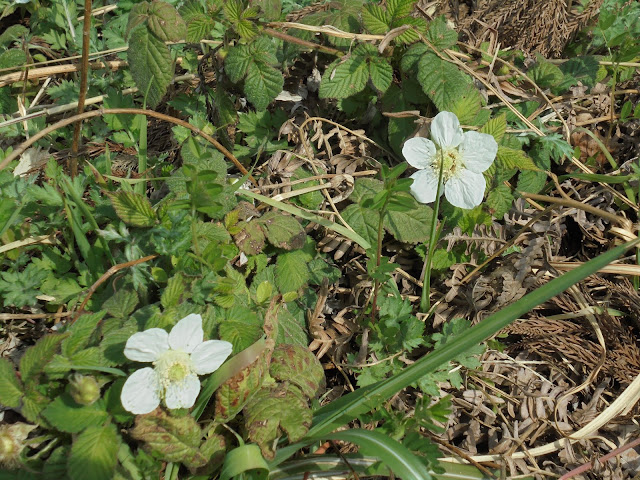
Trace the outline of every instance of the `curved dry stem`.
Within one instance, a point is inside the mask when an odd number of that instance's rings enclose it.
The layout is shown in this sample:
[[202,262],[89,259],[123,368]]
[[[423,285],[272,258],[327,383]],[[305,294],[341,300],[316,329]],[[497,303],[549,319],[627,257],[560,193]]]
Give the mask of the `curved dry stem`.
[[0,170],[6,168],[10,163],[21,155],[27,148],[40,139],[52,132],[63,127],[86,119],[109,114],[131,114],[135,115],[140,114],[185,127],[195,134],[201,136],[210,143],[231,161],[243,175],[247,175],[250,181],[257,186],[256,180],[252,177],[244,166],[240,163],[236,157],[214,138],[194,126],[183,120],[151,110],[146,109],[128,108],[118,108],[110,109],[100,108],[100,109],[76,115],[62,120],[46,128],[22,143],[0,163]]

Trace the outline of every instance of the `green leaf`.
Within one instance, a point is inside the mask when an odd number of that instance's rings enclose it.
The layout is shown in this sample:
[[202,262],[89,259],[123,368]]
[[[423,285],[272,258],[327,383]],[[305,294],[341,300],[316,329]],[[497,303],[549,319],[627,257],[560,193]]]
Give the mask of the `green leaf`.
[[192,43],[199,43],[201,40],[209,38],[211,30],[215,27],[215,23],[212,17],[203,13],[191,17],[188,21],[186,29],[186,41]]
[[288,382],[298,387],[306,397],[312,399],[317,397],[323,390],[325,383],[324,369],[317,358],[309,349],[304,346],[294,345],[280,345],[273,351],[269,372],[272,377],[278,381],[283,382]]
[[215,411],[215,422],[226,423],[231,420],[242,410],[249,400],[261,387],[268,369],[266,358],[262,354],[259,358],[220,385],[216,392]]
[[389,14],[395,18],[399,18],[404,17],[410,15],[413,8],[417,0],[388,0],[387,5],[387,9]]
[[161,296],[161,304],[165,310],[171,307],[177,306],[180,302],[183,294],[185,290],[185,286],[182,274],[178,273],[170,278]]
[[159,104],[165,94],[174,74],[174,65],[168,47],[144,26],[139,26],[131,32],[127,54],[131,74],[139,90],[143,95],[147,93],[146,100],[148,108],[154,108]]
[[297,250],[282,254],[277,256],[276,265],[276,285],[281,293],[296,291],[307,283],[310,276],[307,264],[309,260],[308,256],[303,250]]
[[271,102],[282,90],[284,83],[284,78],[282,72],[264,62],[254,61],[249,66],[245,82],[244,91],[248,101],[252,103],[257,110],[265,110]]
[[527,73],[529,77],[539,86],[544,89],[546,88],[555,86],[562,82],[564,76],[559,67],[547,61],[543,57],[538,56],[537,62]]
[[18,24],[14,24],[6,28],[0,36],[0,46],[8,46],[15,40],[28,34],[29,30],[25,26]]
[[396,193],[395,195],[404,197],[408,200],[412,200],[415,205],[413,209],[405,211],[387,211],[383,221],[384,228],[398,240],[402,242],[411,243],[417,243],[426,241],[429,237],[433,216],[433,212],[432,208],[425,205],[418,204],[410,194],[404,193],[400,194]]
[[511,169],[539,171],[539,168],[534,164],[533,160],[526,155],[526,153],[519,149],[515,149],[499,145],[496,157],[496,164],[498,168],[505,169]]
[[573,85],[577,85],[580,82],[589,87],[593,87],[596,83],[597,79],[599,64],[598,60],[593,56],[583,56],[579,57],[574,57],[563,63],[559,67],[565,77],[563,83],[559,87],[566,89]]
[[493,217],[501,220],[505,213],[507,213],[511,207],[514,198],[510,188],[503,184],[490,190],[486,200],[487,205],[489,206],[489,210]]
[[258,446],[254,444],[244,444],[228,452],[225,458],[220,475],[220,480],[229,480],[233,478],[242,478],[241,475],[245,472],[251,472],[251,477],[255,480],[266,480],[269,475],[269,469],[267,464],[262,455]]
[[0,356],[0,403],[11,408],[15,408],[20,405],[20,401],[23,395],[23,388],[21,383],[17,376],[14,368],[10,361],[6,358]]
[[306,234],[302,226],[295,217],[278,212],[268,212],[259,219],[259,223],[261,224],[266,235],[267,240],[273,245],[279,248],[290,250],[298,249],[303,247],[305,242]]
[[366,30],[373,34],[385,34],[389,31],[391,22],[391,15],[378,5],[372,4],[367,4],[362,11],[362,19]]
[[236,352],[242,351],[256,341],[263,334],[262,329],[262,323],[256,313],[243,307],[232,307],[227,315],[228,318],[220,324],[218,332],[220,339],[227,341],[233,344],[234,350]]
[[186,34],[186,26],[184,21],[173,6],[163,1],[153,1],[149,9],[149,13],[148,24],[151,31],[155,36],[163,42],[176,42],[184,39]]
[[270,388],[263,388],[256,393],[245,408],[245,423],[249,439],[257,443],[266,459],[271,459],[275,456],[274,447],[274,442],[283,432],[287,433],[290,441],[296,441],[302,438],[308,431],[312,420],[312,414],[302,393],[298,388],[290,384],[284,383]]
[[393,69],[386,59],[380,58],[375,56],[370,58],[369,71],[373,86],[382,93],[385,93],[391,84],[393,77]]
[[519,174],[517,186],[517,190],[519,191],[531,193],[537,193],[541,191],[545,185],[547,181],[547,176],[545,172],[537,171],[533,171],[524,171]]
[[80,405],[75,402],[70,395],[65,393],[52,401],[41,413],[50,423],[54,427],[62,432],[73,433],[77,433],[86,428],[93,426],[97,427],[103,425],[109,416],[105,409],[104,401],[101,399],[92,405],[86,406]]
[[127,25],[125,33],[125,38],[129,37],[131,31],[140,25],[146,22],[148,18],[150,3],[146,1],[143,1],[132,6],[129,13]]
[[424,92],[432,101],[440,111],[449,111],[457,102],[459,98],[467,93],[469,86],[471,82],[468,76],[460,72],[456,66],[441,59],[433,53],[427,53],[422,56],[418,62],[418,80]]
[[449,110],[457,116],[461,124],[466,125],[474,125],[474,122],[478,115],[482,106],[482,97],[477,89],[472,85],[468,85],[465,92],[461,94],[459,98],[450,106]]
[[84,480],[88,478],[95,480],[112,480],[117,462],[117,454],[121,440],[114,425],[109,424],[105,426],[91,426],[77,436],[73,443],[68,461],[68,475],[71,480]]
[[203,434],[197,422],[192,416],[188,415],[177,417],[171,416],[163,410],[156,410],[149,414],[136,416],[135,426],[130,432],[132,437],[143,442],[145,450],[152,452],[165,461],[182,463],[190,469],[198,468],[207,464],[208,460],[199,449]]
[[408,74],[412,72],[417,69],[421,59],[427,54],[430,54],[430,50],[425,44],[421,43],[417,43],[408,48],[407,50],[403,55],[400,63],[401,69],[403,72]]
[[10,49],[0,54],[0,69],[10,68],[25,65],[27,60],[26,55],[22,50],[16,49]]
[[102,309],[106,310],[112,317],[124,318],[130,315],[135,309],[139,302],[139,298],[137,292],[131,289],[118,289],[110,298],[106,300],[102,306]]
[[[344,220],[352,229],[373,246],[377,243],[379,212],[374,210],[362,207],[360,204],[356,203],[346,207],[341,213]],[[392,223],[389,228],[393,228]]]
[[441,16],[430,22],[429,25],[426,37],[431,44],[439,50],[447,49],[456,45],[458,39],[458,35],[456,31],[449,28],[446,21],[445,17]]
[[256,255],[260,253],[264,247],[265,241],[265,233],[260,223],[255,219],[241,224],[241,229],[238,233],[234,235],[234,240],[239,249],[249,255]]
[[105,315],[107,311],[101,311],[91,314],[84,314],[77,318],[75,322],[67,329],[69,335],[62,343],[62,351],[63,355],[70,357],[74,354],[83,349],[88,345],[91,336],[98,326],[99,322]]
[[251,53],[248,46],[243,44],[230,48],[226,57],[224,66],[226,74],[227,74],[231,82],[237,83],[243,79],[246,74],[248,68],[252,61]]
[[278,309],[277,318],[278,331],[276,339],[276,344],[279,345],[284,344],[297,345],[305,347],[308,345],[308,337],[303,324],[301,324],[295,316],[285,308]]
[[319,98],[335,98],[339,99],[346,98],[363,90],[365,87],[369,77],[369,69],[365,57],[357,55],[353,55],[345,60],[339,60],[328,66],[322,78],[319,90]]
[[43,371],[44,367],[51,359],[62,341],[70,335],[66,333],[64,334],[48,334],[40,338],[35,345],[27,349],[20,361],[20,372],[23,382],[30,382]]
[[157,220],[157,216],[150,203],[147,197],[134,192],[121,191],[109,194],[111,202],[118,215],[126,224],[138,227],[150,227],[156,224]]
[[493,136],[497,143],[500,143],[506,131],[506,114],[502,114],[498,116],[490,119],[479,131],[483,133],[489,134]]
[[40,417],[40,413],[50,402],[48,398],[44,396],[36,390],[27,388],[22,399],[22,404],[20,408],[20,412],[29,422],[42,424],[46,422]]
[[[324,199],[323,194],[319,191],[311,191],[295,197],[295,201],[302,205],[304,207],[311,209],[317,209],[322,203]],[[314,175],[303,167],[299,167],[292,173],[291,180],[293,181],[311,177]],[[291,186],[293,191],[309,187],[316,186],[320,184],[316,179]]]

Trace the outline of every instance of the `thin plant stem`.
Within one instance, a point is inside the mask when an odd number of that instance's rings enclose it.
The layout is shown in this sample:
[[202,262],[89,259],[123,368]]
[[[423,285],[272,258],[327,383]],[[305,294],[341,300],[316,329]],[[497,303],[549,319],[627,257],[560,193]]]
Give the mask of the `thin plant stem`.
[[[382,242],[384,233],[383,229],[384,215],[386,211],[387,205],[389,201],[389,196],[388,194],[383,206],[380,211],[380,215],[379,219],[377,237],[376,260],[376,267],[380,267],[382,252]],[[376,279],[374,282],[374,289],[373,293],[371,315],[370,317],[372,325],[375,321],[375,317],[377,308],[377,301],[380,284],[379,280]]]
[[434,207],[434,213],[431,226],[428,251],[425,260],[425,269],[420,305],[420,312],[427,313],[430,309],[430,287],[431,267],[434,250],[438,235],[438,230],[437,226],[438,222],[438,216],[440,204],[443,174],[443,153],[440,149],[440,164],[438,182]]
[[[80,89],[79,93],[77,114],[82,114],[84,110],[88,81],[89,59],[90,40],[91,12],[92,3],[91,0],[84,0],[84,16],[83,25],[81,73]],[[77,157],[79,149],[82,123],[81,120],[74,125],[74,129],[71,154],[68,165],[70,174],[72,178],[76,176],[78,172],[78,166]]]

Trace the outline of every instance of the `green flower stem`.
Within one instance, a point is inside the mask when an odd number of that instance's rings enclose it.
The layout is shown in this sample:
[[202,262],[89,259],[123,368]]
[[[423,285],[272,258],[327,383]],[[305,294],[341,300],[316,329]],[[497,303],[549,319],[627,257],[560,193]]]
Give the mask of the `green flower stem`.
[[434,215],[432,220],[428,251],[425,260],[425,271],[423,281],[423,286],[420,304],[420,311],[423,313],[427,313],[430,309],[430,283],[432,259],[438,237],[439,229],[437,228],[438,220],[438,215],[440,204],[443,174],[443,154],[441,149],[440,151],[441,160],[440,164],[438,182],[434,207]]
[[[380,211],[377,237],[376,260],[376,267],[380,267],[382,252],[382,245],[384,233],[383,228],[384,218],[389,200],[389,195],[387,195],[383,206]],[[380,284],[379,280],[374,280],[374,287],[372,301],[372,306],[370,319],[372,324],[375,322],[375,318],[377,307],[377,301]]]

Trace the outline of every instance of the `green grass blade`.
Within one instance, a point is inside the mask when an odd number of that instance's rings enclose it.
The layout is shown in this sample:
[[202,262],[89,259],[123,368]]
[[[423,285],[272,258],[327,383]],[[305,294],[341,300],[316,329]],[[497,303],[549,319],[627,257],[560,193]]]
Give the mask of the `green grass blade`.
[[262,455],[258,446],[254,444],[248,444],[236,448],[228,452],[225,458],[220,476],[220,480],[228,480],[250,470],[255,474],[252,478],[261,479],[268,479],[268,466]]
[[[314,424],[307,434],[308,438],[326,437],[330,432],[378,406],[401,390],[414,383],[424,376],[433,372],[442,365],[450,361],[460,354],[495,334],[525,313],[529,311],[612,262],[630,248],[640,243],[640,238],[617,247],[602,254],[579,267],[553,280],[525,296],[513,304],[492,315],[441,347],[436,349],[399,373],[382,381],[357,390],[319,409],[314,415]],[[271,463],[273,467],[288,458],[306,443],[300,442],[279,450]]]

